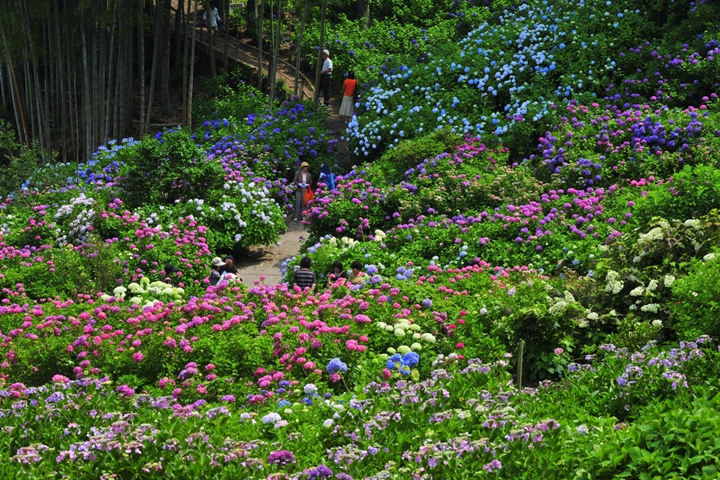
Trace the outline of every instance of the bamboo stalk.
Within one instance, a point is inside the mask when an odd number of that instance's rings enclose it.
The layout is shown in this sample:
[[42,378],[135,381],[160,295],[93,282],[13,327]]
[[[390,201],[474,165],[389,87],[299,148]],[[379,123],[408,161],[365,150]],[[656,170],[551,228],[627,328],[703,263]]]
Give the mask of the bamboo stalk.
[[145,51],[144,47],[145,43],[144,18],[144,14],[145,0],[139,0],[138,17],[138,41],[139,57],[138,61],[140,70],[139,81],[140,79],[140,139],[145,135],[145,128],[146,122],[144,121],[145,117]]
[[188,112],[187,123],[188,127],[192,128],[192,104],[193,94],[194,74],[195,52],[196,41],[197,25],[197,20],[198,0],[194,0],[194,9],[195,9],[193,30],[192,41],[190,67],[190,75],[188,93]]
[[306,20],[309,0],[305,0],[305,3],[302,16],[298,38],[298,44],[296,48],[296,54],[294,84],[294,95],[297,96],[298,94],[298,86],[300,74],[300,69],[302,50],[302,46],[304,31]]
[[17,110],[20,118],[20,122],[22,126],[22,130],[24,137],[24,142],[26,146],[30,147],[30,141],[22,100],[18,78],[8,45],[5,27],[1,18],[0,20],[0,33],[2,34],[6,55],[14,84]]

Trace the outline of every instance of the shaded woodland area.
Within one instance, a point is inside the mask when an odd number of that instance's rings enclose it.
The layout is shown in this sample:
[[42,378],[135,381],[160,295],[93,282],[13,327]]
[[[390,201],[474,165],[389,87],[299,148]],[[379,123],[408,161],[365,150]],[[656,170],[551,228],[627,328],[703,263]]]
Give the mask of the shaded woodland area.
[[[202,60],[203,74],[212,77],[218,70],[216,63],[228,66],[228,36],[251,36],[253,44],[258,46],[258,67],[270,57],[269,69],[255,68],[256,79],[274,99],[276,84],[266,79],[275,77],[282,30],[291,26],[282,24],[287,6],[280,0],[270,2],[261,0],[232,6],[241,10],[230,18],[231,0],[216,1],[223,22],[220,30],[212,36],[202,15],[211,3],[194,0],[8,0],[9,5],[0,13],[0,116],[16,130],[19,143],[57,154],[62,161],[73,161],[90,157],[93,151],[110,140],[132,136],[143,137],[157,118],[171,120],[176,124],[191,125],[194,79],[198,76],[196,58]],[[302,33],[310,2],[300,0],[300,37],[295,41],[293,63],[300,69]],[[223,54],[212,47],[214,42],[224,41],[224,58],[215,58]],[[199,43],[203,37],[210,48]]]

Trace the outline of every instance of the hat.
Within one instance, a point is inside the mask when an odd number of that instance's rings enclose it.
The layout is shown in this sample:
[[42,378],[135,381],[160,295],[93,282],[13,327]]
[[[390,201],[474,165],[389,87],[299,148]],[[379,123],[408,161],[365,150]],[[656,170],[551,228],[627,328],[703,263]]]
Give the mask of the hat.
[[212,259],[211,264],[214,267],[219,267],[224,265],[224,262],[218,257],[216,257]]
[[176,272],[180,271],[179,270],[178,268],[171,264],[166,264],[164,268],[165,273],[166,275],[169,274]]
[[300,168],[308,167],[309,169],[310,165],[310,164],[306,162],[303,162],[300,164]]
[[328,49],[323,49],[322,53],[329,56],[329,52],[330,53]]

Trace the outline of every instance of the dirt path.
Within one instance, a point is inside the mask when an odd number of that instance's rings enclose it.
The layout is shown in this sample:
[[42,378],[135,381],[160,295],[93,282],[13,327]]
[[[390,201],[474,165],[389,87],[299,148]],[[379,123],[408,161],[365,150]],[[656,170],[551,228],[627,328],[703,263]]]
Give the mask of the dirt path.
[[[213,39],[213,43],[216,54],[216,60],[222,60],[225,54],[226,38],[228,45],[228,59],[244,64],[253,69],[257,69],[259,50],[255,47],[228,35],[218,32]],[[295,85],[295,66],[280,58],[277,67],[277,78],[283,80],[290,91],[294,91]],[[300,71],[299,78],[299,96],[303,99],[313,99],[315,90],[313,82]],[[210,35],[202,20],[202,10],[198,10],[198,21],[196,27],[196,42],[209,49]],[[270,53],[263,51],[263,72],[269,71],[269,65]],[[172,32],[175,28],[174,15],[170,23]],[[193,19],[196,13],[192,12],[189,17]],[[177,8],[176,1],[173,6]]]
[[[279,245],[253,247],[245,258],[238,260],[237,264],[240,277],[246,286],[251,287],[257,282],[275,285],[282,281],[281,269],[283,261],[298,254],[307,232],[299,222],[288,222],[288,232],[280,236]],[[340,139],[347,128],[338,114],[341,98],[331,99],[331,113],[326,126],[337,140],[337,154],[338,175],[352,170],[353,164],[348,153],[346,142]],[[258,65],[258,49],[228,35],[228,58],[256,69]],[[295,67],[281,58],[277,66],[277,77],[283,79],[289,91],[294,91],[295,81]],[[314,99],[314,86],[312,81],[300,72],[298,90],[302,99]],[[226,36],[219,32],[213,40],[217,60],[224,58]],[[209,33],[199,19],[196,34],[196,42],[209,49]],[[263,70],[268,71],[270,54],[263,51]],[[174,29],[174,20],[171,24]]]
[[[237,263],[240,278],[246,286],[251,287],[255,285],[255,281],[262,282],[269,285],[274,285],[282,282],[281,270],[283,261],[297,254],[304,239],[308,235],[299,222],[288,222],[288,232],[280,236],[279,245],[272,245],[267,247],[261,246],[252,247],[247,257],[240,259]],[[265,280],[260,280],[263,275]]]

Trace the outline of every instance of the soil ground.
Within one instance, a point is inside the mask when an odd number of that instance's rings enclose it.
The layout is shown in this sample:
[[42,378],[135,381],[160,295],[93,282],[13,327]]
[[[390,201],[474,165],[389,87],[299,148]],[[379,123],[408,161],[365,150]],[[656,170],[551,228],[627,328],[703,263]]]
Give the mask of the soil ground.
[[[280,236],[279,245],[263,246],[256,246],[251,248],[247,256],[237,261],[238,274],[245,286],[252,287],[256,282],[271,285],[280,284],[282,280],[281,271],[281,265],[284,260],[297,254],[307,234],[300,222],[289,221],[288,226],[288,231]],[[264,280],[260,279],[264,275]]]

